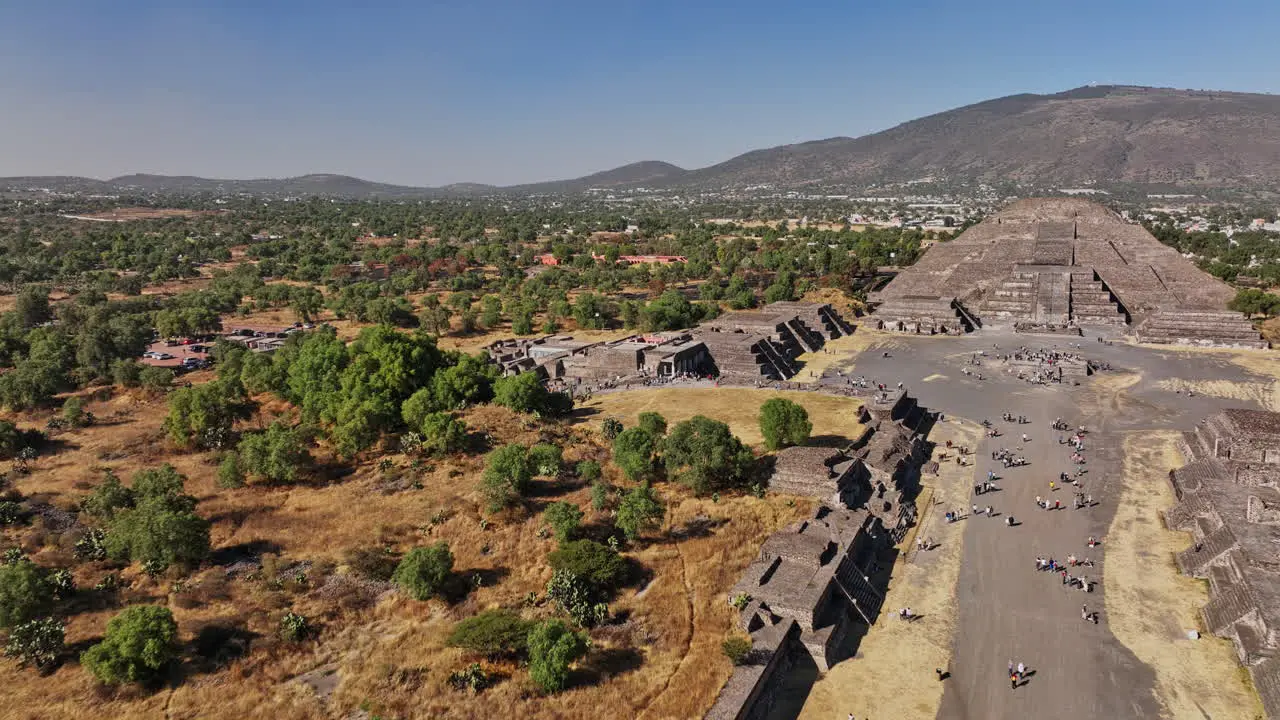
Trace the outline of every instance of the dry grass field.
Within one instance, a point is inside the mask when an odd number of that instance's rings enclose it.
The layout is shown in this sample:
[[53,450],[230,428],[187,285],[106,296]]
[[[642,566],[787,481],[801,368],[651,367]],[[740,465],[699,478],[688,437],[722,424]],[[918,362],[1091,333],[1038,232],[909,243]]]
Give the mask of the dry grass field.
[[746,443],[757,446],[763,443],[758,424],[759,406],[773,397],[787,398],[805,407],[813,427],[813,435],[819,443],[824,436],[836,441],[856,437],[861,428],[858,418],[861,401],[856,399],[824,395],[809,392],[738,388],[672,388],[646,389],[598,394],[578,406],[577,415],[584,417],[596,429],[607,418],[617,418],[627,425],[633,424],[641,412],[659,412],[672,424],[700,414],[726,423],[736,435]]
[[1254,719],[1262,716],[1261,706],[1237,660],[1230,641],[1205,634],[1198,640],[1187,639],[1185,631],[1201,627],[1199,611],[1209,600],[1205,583],[1179,574],[1172,556],[1190,545],[1189,535],[1165,529],[1159,513],[1176,502],[1166,474],[1184,462],[1176,448],[1177,435],[1171,431],[1126,434],[1124,444],[1124,487],[1105,545],[1107,570],[1105,574],[1106,608],[1109,626],[1117,638],[1156,673],[1156,693],[1170,718]]
[[[934,680],[933,669],[948,667],[957,612],[955,596],[963,545],[963,525],[943,522],[939,508],[963,506],[970,496],[973,466],[959,467],[950,462],[940,462],[940,475],[925,479],[926,489],[920,500],[922,517],[916,530],[939,545],[931,551],[917,552],[912,536],[902,543],[907,550],[895,565],[881,617],[862,640],[856,657],[835,665],[816,682],[801,713],[801,719],[825,720],[844,717],[851,712],[857,717],[919,719],[934,718],[940,705],[943,686]],[[938,425],[930,437],[943,453],[947,439],[959,445],[977,447],[981,428],[969,422],[952,420]],[[911,624],[898,620],[892,612],[899,607],[911,607],[922,616]]]
[[[168,445],[161,428],[164,400],[130,392],[88,402],[99,424],[57,435],[58,451],[43,456],[14,484],[23,495],[70,509],[111,469],[125,479],[139,469],[170,461],[188,477],[187,490],[199,499],[198,513],[211,520],[215,558],[192,576],[147,577],[134,566],[120,571],[124,586],[116,596],[89,591],[67,619],[67,642],[77,653],[101,637],[106,621],[128,603],[164,604],[175,613],[183,646],[180,680],[155,692],[102,690],[73,659],[47,677],[0,662],[2,718],[283,718],[352,717],[359,708],[393,718],[596,718],[600,717],[689,718],[705,713],[732,668],[719,647],[735,618],[724,596],[766,536],[812,509],[807,501],[730,495],[714,501],[692,497],[675,485],[658,486],[669,508],[661,533],[627,551],[649,578],[623,591],[610,607],[624,622],[592,630],[592,650],[574,672],[570,690],[548,698],[537,694],[522,667],[491,665],[503,680],[479,695],[451,689],[446,678],[474,659],[442,645],[452,623],[492,606],[519,608],[531,619],[554,613],[546,604],[525,605],[529,593],[542,593],[551,574],[545,559],[555,542],[543,533],[539,509],[552,500],[569,499],[588,509],[587,523],[603,521],[589,510],[588,488],[573,481],[541,482],[525,509],[493,518],[483,514],[476,488],[484,456],[466,455],[414,467],[403,455],[387,455],[394,467],[382,471],[369,461],[348,472],[317,449],[318,470],[292,485],[257,485],[232,490],[217,488],[213,453],[179,453]],[[413,601],[352,575],[347,552],[354,548],[385,548],[397,552],[440,539],[450,542],[459,578],[480,583],[460,600]],[[492,405],[466,412],[469,428],[512,442],[553,441],[565,448],[566,462],[607,456],[597,434],[584,425],[541,425]],[[4,531],[0,545],[20,544],[40,565],[73,567],[78,588],[90,588],[113,570],[104,563],[72,563],[70,535],[47,531],[37,525]],[[298,645],[277,639],[278,620],[288,609],[304,614],[321,628],[318,638]],[[211,657],[228,634],[248,641],[245,656]],[[257,428],[288,408],[280,402],[264,402],[260,415],[245,425]],[[244,562],[264,552],[263,570]],[[43,424],[43,417],[25,417],[24,424]],[[610,467],[605,477],[625,486]]]

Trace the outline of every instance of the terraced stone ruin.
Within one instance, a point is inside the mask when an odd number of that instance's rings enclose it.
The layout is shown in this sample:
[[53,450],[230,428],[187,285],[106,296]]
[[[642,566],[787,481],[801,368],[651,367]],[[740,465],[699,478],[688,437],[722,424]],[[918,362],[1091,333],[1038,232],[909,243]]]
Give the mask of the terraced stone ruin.
[[900,540],[916,518],[915,498],[921,465],[928,454],[924,440],[935,417],[904,391],[876,395],[861,410],[865,431],[845,449],[798,447],[780,452],[770,486],[775,491],[820,497],[822,502],[811,517],[780,530],[764,541],[757,559],[745,571],[727,599],[739,609],[739,628],[749,634],[753,645],[753,660],[737,667],[706,717],[710,720],[742,720],[768,717],[788,676],[799,662],[811,662],[821,672],[848,655],[847,637],[860,625],[874,624],[881,612],[888,569],[879,567],[876,559]]
[[853,328],[829,303],[777,302],[755,310],[731,312],[688,331],[650,333],[608,342],[584,342],[567,335],[497,341],[486,348],[492,360],[508,375],[533,370],[549,380],[590,381],[669,376],[680,373],[717,374],[723,381],[747,383],[764,380],[785,380],[797,374],[796,359],[802,354],[820,349],[826,341],[853,333]]
[[1208,418],[1185,435],[1180,447],[1189,464],[1169,474],[1179,503],[1164,513],[1166,526],[1193,534],[1193,545],[1176,556],[1177,565],[1183,573],[1209,581],[1210,602],[1202,611],[1205,626],[1214,634],[1233,640],[1241,664],[1249,671],[1268,718],[1280,717],[1280,600],[1280,562],[1276,550],[1280,535],[1280,413],[1254,410],[1229,409]]
[[961,334],[985,324],[1005,324],[1036,332],[1085,327],[1131,331],[1140,342],[1225,347],[1267,347],[1265,342],[1244,315],[1225,309],[1235,291],[1157,240],[1141,226],[1129,223],[1099,204],[1074,198],[1023,199],[950,240],[932,245],[915,265],[902,271],[891,283],[868,299],[876,307],[873,317],[880,329],[925,334]]

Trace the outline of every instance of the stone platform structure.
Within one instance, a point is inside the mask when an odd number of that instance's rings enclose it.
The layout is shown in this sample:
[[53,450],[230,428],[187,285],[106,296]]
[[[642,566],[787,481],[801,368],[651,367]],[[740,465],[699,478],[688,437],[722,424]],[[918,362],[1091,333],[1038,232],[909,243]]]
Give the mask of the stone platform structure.
[[743,720],[769,717],[777,690],[799,657],[808,656],[821,672],[842,658],[843,643],[858,624],[872,625],[878,618],[884,598],[885,574],[877,568],[876,556],[900,541],[915,519],[914,497],[926,451],[924,439],[934,417],[904,391],[877,395],[861,409],[865,431],[844,450],[806,447],[792,448],[779,452],[770,490],[821,497],[824,501],[811,516],[765,539],[757,560],[746,569],[727,599],[739,605],[739,627],[751,636],[755,661],[737,667],[706,717],[711,720]]
[[1175,558],[1182,572],[1209,581],[1210,601],[1201,613],[1207,630],[1233,641],[1241,664],[1249,671],[1268,718],[1280,718],[1280,553],[1280,438],[1280,412],[1229,409],[1208,418],[1185,435],[1181,448],[1189,463],[1169,474],[1178,502],[1163,515],[1168,527],[1192,533],[1194,544]]
[[[964,332],[984,323],[1025,324],[1029,326],[1093,326],[1121,328],[1140,322],[1139,338],[1146,342],[1239,347],[1266,347],[1244,316],[1225,310],[1235,292],[1226,284],[1200,270],[1173,249],[1162,244],[1142,227],[1129,223],[1099,204],[1075,198],[1022,199],[949,241],[936,243],[913,265],[868,299],[877,307],[872,317],[882,328],[917,333]],[[968,313],[969,322],[962,322],[952,308]]]
[[798,372],[796,360],[802,354],[820,349],[827,340],[850,334],[855,330],[829,303],[777,302],[755,310],[728,313],[688,331],[637,335],[611,342],[584,342],[567,335],[497,341],[486,348],[491,360],[500,366],[505,374],[535,371],[550,380],[594,381],[641,377],[662,377],[685,373],[717,375],[731,382],[750,382],[762,380],[787,380]]

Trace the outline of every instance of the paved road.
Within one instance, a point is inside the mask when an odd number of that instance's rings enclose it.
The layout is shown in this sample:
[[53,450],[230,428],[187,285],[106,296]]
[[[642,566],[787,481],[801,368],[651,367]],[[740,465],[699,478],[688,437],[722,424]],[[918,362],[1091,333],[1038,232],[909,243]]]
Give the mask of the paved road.
[[[1068,339],[1043,339],[986,331],[959,339],[910,338],[887,359],[872,351],[858,358],[855,373],[892,385],[902,380],[927,408],[975,420],[990,419],[1005,436],[984,441],[976,456],[975,483],[990,469],[1002,476],[1001,491],[972,500],[993,507],[1000,516],[967,516],[958,592],[958,621],[951,670],[938,717],[947,720],[1159,718],[1153,673],[1109,633],[1105,611],[1098,626],[1080,620],[1081,604],[1103,611],[1103,547],[1087,548],[1086,538],[1105,536],[1113,514],[1121,461],[1121,430],[1189,426],[1211,411],[1242,402],[1178,395],[1156,389],[1155,382],[1166,377],[1250,379],[1242,371],[1210,355],[1174,358],[1167,353],[1125,346],[1104,346],[1086,338],[1079,352],[1144,373],[1143,381],[1128,392],[1124,404],[1099,403],[1090,387],[1032,386],[987,365],[982,382],[960,373],[968,353],[1023,345],[1071,350]],[[1049,425],[1057,417],[1091,428],[1086,449],[1089,471],[1082,486],[1101,504],[1088,510],[1072,510],[1072,488],[1049,493],[1048,482],[1071,468],[1068,445],[1059,445]],[[1092,594],[1063,587],[1057,575],[1035,570],[1034,557],[1044,555],[1063,560],[1071,553],[1096,560],[1096,567],[1079,571],[1099,581]],[[1006,470],[991,461],[992,449],[1019,446],[1023,431],[1032,437],[1020,452],[1031,465]],[[1025,663],[1034,672],[1023,686],[1011,691],[1006,667],[1009,661]],[[1038,510],[1033,499],[1038,495],[1062,500],[1064,510]],[[998,421],[1004,411],[1027,416],[1029,424],[1019,425]],[[1020,524],[1009,528],[1002,520],[1011,512]]]

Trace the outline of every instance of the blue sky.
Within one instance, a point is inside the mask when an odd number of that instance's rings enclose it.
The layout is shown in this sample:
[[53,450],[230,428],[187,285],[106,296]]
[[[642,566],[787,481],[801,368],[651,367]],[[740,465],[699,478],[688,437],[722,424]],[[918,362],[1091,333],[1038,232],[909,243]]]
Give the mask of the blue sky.
[[226,177],[275,177],[327,171],[416,186],[463,182],[517,183],[582,175],[639,160],[665,160],[687,167],[706,166],[752,149],[840,135],[857,136],[952,107],[1019,92],[1056,92],[1093,82],[1280,93],[1280,3],[1275,0],[1056,2],[997,0],[898,2],[814,0],[808,2],[621,0],[431,0],[367,3],[221,0],[217,3],[41,0],[0,6],[0,175],[72,174],[102,177],[138,172]]

